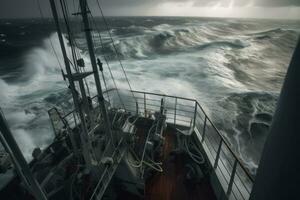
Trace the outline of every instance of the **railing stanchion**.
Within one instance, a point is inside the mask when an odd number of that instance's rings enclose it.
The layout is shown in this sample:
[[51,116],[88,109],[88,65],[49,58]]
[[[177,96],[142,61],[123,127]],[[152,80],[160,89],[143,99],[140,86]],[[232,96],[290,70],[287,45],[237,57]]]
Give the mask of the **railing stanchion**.
[[215,161],[214,166],[215,170],[216,169],[218,165],[218,161],[220,157],[221,148],[223,140],[221,139],[219,144],[217,152]]
[[193,125],[193,129],[195,129],[196,122],[197,110],[197,101],[195,101],[195,105],[194,114]]
[[207,116],[205,115],[204,123],[203,128],[202,140],[200,141],[203,143],[205,137],[206,131],[206,130]]
[[234,182],[234,178],[236,173],[237,165],[238,162],[236,158],[235,160],[232,171],[230,179],[228,186],[227,193],[225,194],[229,197],[231,193],[233,184]]
[[77,127],[77,122],[75,113],[73,111],[73,116],[76,129]]
[[176,128],[176,117],[177,103],[177,96],[175,99],[175,103],[174,116],[174,125]]
[[147,112],[146,105],[146,93],[144,93],[144,113],[145,117],[147,117],[147,113],[146,115]]

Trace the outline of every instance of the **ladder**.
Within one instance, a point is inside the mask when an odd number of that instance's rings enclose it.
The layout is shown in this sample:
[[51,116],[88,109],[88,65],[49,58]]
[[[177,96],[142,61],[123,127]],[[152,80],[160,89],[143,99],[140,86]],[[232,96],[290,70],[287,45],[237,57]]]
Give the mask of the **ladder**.
[[111,157],[113,161],[112,163],[106,164],[106,166],[100,179],[96,186],[92,195],[90,198],[90,200],[94,199],[101,200],[114,174],[124,155],[127,149],[127,147],[128,146],[124,145],[124,138],[121,138]]

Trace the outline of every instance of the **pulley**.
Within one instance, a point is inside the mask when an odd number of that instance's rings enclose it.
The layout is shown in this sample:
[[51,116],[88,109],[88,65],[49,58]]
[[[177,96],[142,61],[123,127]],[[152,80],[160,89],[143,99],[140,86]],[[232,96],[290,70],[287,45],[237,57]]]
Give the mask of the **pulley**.
[[99,60],[101,59],[97,58],[97,64],[99,67],[99,69],[102,73],[103,71],[103,63]]
[[77,60],[77,65],[80,67],[85,67],[85,63],[83,59],[84,58],[81,58]]

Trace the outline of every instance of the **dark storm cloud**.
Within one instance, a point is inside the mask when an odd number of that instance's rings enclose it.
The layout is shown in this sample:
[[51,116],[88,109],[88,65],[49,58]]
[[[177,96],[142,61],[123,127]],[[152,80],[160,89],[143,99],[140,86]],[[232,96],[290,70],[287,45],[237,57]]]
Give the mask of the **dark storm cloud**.
[[[150,10],[155,8],[163,3],[180,3],[191,2],[196,7],[207,7],[212,6],[217,4],[225,7],[229,5],[233,2],[234,6],[245,6],[250,4],[254,6],[269,7],[273,7],[300,6],[300,0],[233,0],[235,1],[229,0],[100,0],[101,4],[102,4],[104,9],[113,15],[118,15],[119,11],[125,8],[130,9],[130,13],[128,15],[142,14],[140,10]],[[39,16],[39,12],[37,4],[37,1],[39,1],[43,10],[43,13],[47,16],[51,16],[50,11],[49,0],[0,0],[0,18],[31,17],[35,17]],[[96,7],[96,0],[88,0],[89,3],[92,10]],[[70,6],[73,4],[73,0],[66,0]]]

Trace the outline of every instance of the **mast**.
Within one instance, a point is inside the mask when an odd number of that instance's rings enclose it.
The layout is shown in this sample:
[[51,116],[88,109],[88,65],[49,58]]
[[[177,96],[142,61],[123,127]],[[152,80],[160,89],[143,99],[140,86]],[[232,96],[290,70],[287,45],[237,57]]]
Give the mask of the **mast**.
[[9,153],[17,171],[23,180],[26,186],[27,185],[28,186],[30,191],[36,199],[41,200],[47,200],[47,198],[45,194],[37,181],[31,172],[29,167],[25,159],[14,138],[1,111],[0,109],[0,140],[7,152],[8,153]]
[[59,40],[64,60],[65,65],[70,88],[72,94],[74,105],[76,110],[79,114],[81,122],[82,132],[80,135],[81,141],[81,147],[83,151],[83,156],[87,165],[90,166],[91,164],[91,159],[89,151],[91,147],[90,146],[88,138],[88,134],[86,122],[85,117],[81,109],[81,106],[78,97],[78,93],[75,86],[74,79],[71,69],[68,57],[67,56],[66,49],[64,43],[61,29],[59,23],[58,18],[58,14],[56,9],[55,0],[50,0],[51,8],[53,17],[55,22]]
[[[98,100],[105,124],[106,134],[111,137],[112,141],[113,139],[113,135],[111,129],[111,127],[106,108],[105,104],[102,90],[101,85],[95,54],[94,50],[94,46],[91,33],[88,16],[87,4],[86,0],[79,0],[80,2],[80,6],[82,19],[83,21],[86,38],[89,53],[92,67],[94,73],[95,85],[96,83],[97,94]],[[112,143],[114,144],[113,140]]]

